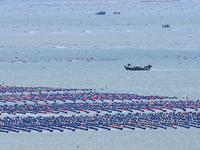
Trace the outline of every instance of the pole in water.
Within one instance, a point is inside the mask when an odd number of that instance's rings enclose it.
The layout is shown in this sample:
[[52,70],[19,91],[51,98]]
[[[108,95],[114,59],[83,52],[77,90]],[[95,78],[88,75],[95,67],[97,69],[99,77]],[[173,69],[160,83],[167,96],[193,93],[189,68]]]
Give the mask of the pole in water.
[[105,88],[107,91],[107,87],[105,83]]

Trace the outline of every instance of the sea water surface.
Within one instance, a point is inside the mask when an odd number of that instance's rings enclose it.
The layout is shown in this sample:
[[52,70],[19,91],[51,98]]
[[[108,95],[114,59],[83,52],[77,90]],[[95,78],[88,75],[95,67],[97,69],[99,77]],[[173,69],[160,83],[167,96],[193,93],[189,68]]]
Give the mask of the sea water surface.
[[[110,92],[129,93],[145,95],[154,95],[177,96],[179,100],[187,97],[190,100],[196,100],[200,98],[200,42],[199,44],[200,35],[199,2],[153,3],[142,3],[139,1],[132,2],[124,1],[109,2],[105,1],[49,1],[39,0],[35,1],[31,0],[8,1],[0,0],[0,72],[1,76],[0,81],[0,85],[17,86],[38,86],[72,88],[90,88],[100,92]],[[47,132],[39,133],[35,132],[29,133],[0,133],[0,149],[95,149],[190,149],[200,149],[200,133],[199,129],[193,128],[189,129],[179,128],[176,130],[172,129],[144,130],[115,130],[107,131],[103,130],[95,131],[74,131],[56,132],[51,133]],[[123,67],[129,63],[137,66],[152,65],[151,71],[126,71]],[[106,11],[106,15],[100,16],[94,14],[99,11]],[[170,24],[170,28],[161,28],[162,24]],[[122,13],[116,15],[112,14],[114,10]]]

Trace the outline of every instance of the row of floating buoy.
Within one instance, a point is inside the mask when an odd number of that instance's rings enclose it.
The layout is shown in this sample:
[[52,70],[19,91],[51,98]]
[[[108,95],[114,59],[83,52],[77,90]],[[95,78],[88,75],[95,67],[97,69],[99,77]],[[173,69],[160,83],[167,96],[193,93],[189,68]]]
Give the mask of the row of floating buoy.
[[42,116],[32,117],[34,116],[22,117],[6,117],[0,118],[0,132],[7,132],[5,133],[12,132],[31,132],[32,130],[40,132],[45,131],[53,132],[55,130],[62,132],[65,130],[69,130],[74,131],[78,129],[86,131],[91,130],[96,130],[103,129],[108,130],[115,129],[122,130],[126,129],[135,130],[136,128],[145,130],[146,129],[165,129],[172,128],[176,129],[180,127],[188,129],[192,127],[196,128],[200,128],[200,112],[196,113],[197,112],[179,112],[177,113],[173,112],[168,113],[142,113],[130,114],[132,113],[124,114],[108,114],[100,115],[96,114],[92,116],[91,115],[77,116],[71,115],[73,116],[60,116],[56,117],[54,116],[50,116],[46,117]]
[[18,102],[16,101],[24,102],[28,101],[33,102],[41,101],[45,102],[52,101],[56,102],[58,100],[63,102],[70,101],[74,101],[74,102],[78,100],[81,101],[102,101],[107,100],[111,101],[120,100],[120,101],[127,100],[131,100],[129,101],[135,100],[146,99],[144,100],[157,99],[177,99],[177,97],[166,96],[148,95],[143,95],[124,93],[109,93],[91,92],[86,92],[80,93],[74,92],[76,93],[70,92],[66,92],[62,93],[31,93],[23,94],[25,93],[17,94],[6,94],[0,95],[0,102],[5,102],[3,103],[10,102]]
[[[87,89],[75,88],[71,89],[65,88],[61,88],[41,87],[32,87],[12,86],[2,86],[4,85],[0,86],[0,93],[4,93],[4,95],[0,95],[0,102],[9,101],[29,100],[31,101],[33,100],[44,101],[51,100],[49,101],[56,100],[62,100],[60,101],[70,100],[74,101],[79,100],[83,100],[83,101],[88,100],[92,100],[92,101],[97,100],[101,100],[101,101],[106,100],[110,100],[112,101],[117,100],[121,100],[128,99],[126,100],[138,99],[136,100],[145,99],[149,100],[152,99],[177,99],[177,97],[173,96],[168,96],[148,95],[143,95],[124,93],[115,93],[117,92],[111,93],[91,92],[84,92],[87,91],[92,91],[97,89]],[[9,94],[12,93],[22,93],[25,92],[29,92],[32,94],[23,94],[19,95],[15,94]],[[82,93],[76,93],[76,90],[77,91],[85,91]],[[61,93],[54,93],[56,92],[63,92]],[[67,91],[73,91],[70,93]],[[53,93],[48,93],[50,92],[55,92]],[[6,93],[10,93],[8,94],[6,96]],[[38,95],[37,91],[38,92],[40,93]],[[21,96],[22,97],[24,98],[22,100]],[[75,92],[75,93],[71,93],[73,92]]]
[[171,111],[176,111],[176,109],[179,109],[183,111],[186,111],[186,109],[193,109],[197,112],[200,107],[200,101],[198,100],[181,100],[177,101],[150,101],[152,102],[146,101],[141,101],[121,102],[116,102],[110,103],[106,102],[98,103],[100,102],[90,103],[48,103],[40,104],[36,103],[32,104],[27,104],[27,103],[19,105],[19,104],[10,105],[4,104],[6,105],[0,105],[0,113],[17,114],[23,114],[30,113],[34,114],[41,113],[45,114],[46,113],[55,113],[55,114],[72,112],[77,113],[83,112],[88,113],[91,111],[93,111],[97,113],[101,113],[99,112],[104,111],[111,113],[114,111],[118,112],[127,111],[131,112],[135,111],[139,111],[143,112],[146,110],[153,112],[157,110],[164,112]]
[[16,93],[31,92],[58,92],[73,91],[91,91],[95,89],[89,89],[79,88],[81,89],[75,88],[60,88],[44,87],[31,87],[15,86],[8,86],[0,85],[0,93]]
[[13,59],[9,60],[9,59],[4,60],[0,59],[0,62],[4,62],[19,63],[23,63],[38,62],[69,62],[84,61],[89,61],[87,62],[94,61],[118,61],[123,59],[108,59],[94,58],[90,57],[92,58],[62,58],[58,59],[60,58],[46,59]]
[[[186,109],[198,111],[200,104],[200,100],[173,100],[178,98],[174,96],[141,95],[126,93],[115,93],[92,92],[94,89],[73,89],[61,88],[39,87],[5,86],[0,86],[0,93],[4,93],[0,97],[0,102],[6,103],[7,102],[14,102],[9,105],[7,104],[0,105],[0,115],[5,113],[14,115],[19,114],[21,116],[11,117],[8,116],[0,118],[0,132],[17,132],[15,133],[24,132],[44,132],[42,131],[52,132],[56,130],[62,132],[66,130],[72,130],[70,131],[81,130],[87,131],[90,130],[109,130],[114,129],[121,130],[128,129],[132,130],[139,129],[156,129],[161,128],[163,129],[172,128],[176,129],[180,127],[189,129],[191,127],[200,128],[200,112],[187,112]],[[38,113],[45,114],[53,113],[55,114],[72,112],[77,113],[86,112],[84,113],[89,113],[92,111],[97,113],[95,115],[65,116],[33,116]],[[105,111],[111,114],[98,115],[101,111]],[[127,114],[119,114],[126,111],[130,112]],[[28,113],[34,115],[32,116],[23,115]],[[144,113],[145,109],[151,112],[149,113]],[[157,109],[161,113],[154,113]],[[138,113],[131,114],[134,110]],[[113,115],[113,111],[119,113]],[[150,99],[160,101],[149,101]],[[182,110],[182,112],[177,112],[177,110]],[[138,101],[143,99],[147,101]],[[65,102],[69,100],[73,102]],[[105,102],[106,99],[110,102]],[[82,101],[78,103],[75,101]],[[22,103],[16,103],[18,102],[24,102]]]
[[39,5],[37,6],[42,5],[46,5],[50,7],[57,6],[74,6],[78,5],[83,6],[94,5],[92,6],[99,5],[97,6],[104,5],[108,5],[115,6],[121,4],[134,4],[139,2],[127,1],[124,2],[118,1],[109,2],[111,1],[107,2],[68,2],[56,3],[58,2],[54,3],[28,3],[31,5]]

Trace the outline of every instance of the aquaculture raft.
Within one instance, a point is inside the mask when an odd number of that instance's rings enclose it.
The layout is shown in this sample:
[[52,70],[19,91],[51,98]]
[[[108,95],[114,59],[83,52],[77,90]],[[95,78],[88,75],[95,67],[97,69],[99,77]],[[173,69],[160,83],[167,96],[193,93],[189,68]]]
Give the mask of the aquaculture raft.
[[44,130],[51,132],[55,130],[62,132],[65,130],[69,130],[74,131],[78,129],[86,131],[91,130],[96,130],[103,129],[107,130],[116,129],[120,130],[129,129],[133,130],[137,128],[140,129],[155,129],[159,128],[163,129],[172,128],[177,129],[178,127],[182,127],[188,129],[191,127],[200,128],[200,113],[193,112],[180,112],[176,113],[158,113],[152,114],[154,113],[146,114],[148,113],[125,114],[114,114],[116,115],[111,114],[99,115],[97,114],[92,116],[86,115],[82,116],[60,116],[56,117],[52,116],[46,117],[42,116],[34,117],[30,116],[26,117],[6,117],[0,118],[1,123],[0,126],[0,132],[18,132],[20,131],[31,132],[32,130],[40,132]]
[[[181,127],[186,129],[195,128],[200,128],[200,111],[199,113],[200,104],[200,100],[177,100],[178,98],[174,96],[141,95],[126,93],[112,93],[94,92],[94,89],[74,89],[62,88],[40,87],[34,87],[0,86],[0,113],[3,117],[0,118],[0,132],[6,132],[4,133],[15,132],[17,133],[22,132],[54,132],[58,131],[61,132],[69,130],[72,131],[81,130],[85,131],[92,130],[129,130],[141,129],[139,130],[152,129],[166,129],[171,128],[176,129]],[[80,114],[79,116],[75,115],[66,115],[69,113]],[[16,117],[11,117],[11,115],[16,115]],[[54,114],[52,116],[48,114]],[[89,115],[91,113],[94,115]]]

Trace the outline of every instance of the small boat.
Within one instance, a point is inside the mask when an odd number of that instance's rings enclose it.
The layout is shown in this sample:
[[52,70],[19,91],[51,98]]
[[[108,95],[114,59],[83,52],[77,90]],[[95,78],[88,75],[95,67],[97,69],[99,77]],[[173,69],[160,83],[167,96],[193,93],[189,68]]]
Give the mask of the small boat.
[[120,12],[114,11],[113,14],[120,14]]
[[127,66],[124,65],[124,66],[126,70],[135,70],[133,71],[142,70],[151,70],[149,69],[153,66],[150,65],[142,67],[138,66],[136,66],[132,67],[131,64],[127,64],[129,65]]
[[97,15],[105,15],[106,12],[104,11],[99,11],[101,12],[96,12]]
[[167,28],[171,27],[170,26],[169,24],[164,24],[166,25],[162,25],[162,27]]

